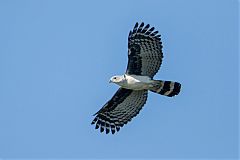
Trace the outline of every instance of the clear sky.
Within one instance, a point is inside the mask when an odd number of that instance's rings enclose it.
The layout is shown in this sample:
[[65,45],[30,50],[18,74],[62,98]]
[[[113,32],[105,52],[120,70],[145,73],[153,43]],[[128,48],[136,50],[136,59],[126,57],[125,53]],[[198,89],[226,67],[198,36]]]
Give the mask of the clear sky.
[[[130,159],[134,158],[185,159],[238,158],[238,99],[239,79],[238,62],[239,58],[238,51],[238,11],[239,3],[235,0],[140,0],[136,1],[124,0],[119,1],[103,0],[99,1],[61,0],[0,0],[0,158],[109,158]],[[107,83],[112,75],[124,73],[127,63],[127,35],[136,22],[145,22],[156,28],[162,35],[164,57],[162,67],[154,79],[172,80],[181,82],[182,90],[179,96],[170,98],[150,93],[147,103],[138,116],[125,126],[115,135],[102,134],[90,124],[95,113],[109,100],[118,88],[116,85]]]

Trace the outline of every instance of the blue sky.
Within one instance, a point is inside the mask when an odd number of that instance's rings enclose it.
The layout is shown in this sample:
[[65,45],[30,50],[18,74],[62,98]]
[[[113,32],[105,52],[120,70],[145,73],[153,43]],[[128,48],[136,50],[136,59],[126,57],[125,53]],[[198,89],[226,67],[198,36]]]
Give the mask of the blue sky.
[[[238,78],[239,73],[238,66],[239,55],[238,44],[238,1],[230,0],[206,0],[202,1],[182,0],[166,0],[112,1],[108,0],[98,1],[57,0],[15,1],[1,0],[0,5],[0,130],[0,158],[115,158],[124,159],[141,158],[145,159],[154,158],[162,159],[171,158],[175,159],[196,158],[210,159],[215,158],[238,158],[238,120],[239,116],[238,103]],[[147,103],[141,112],[116,135],[108,135],[102,134],[91,125],[93,116],[115,92],[118,87],[113,84],[108,84],[110,77],[116,74],[124,74],[127,63],[127,35],[136,22],[145,22],[156,28],[162,35],[164,57],[162,67],[154,79],[172,80],[182,82],[182,90],[179,96],[170,98],[150,93]]]

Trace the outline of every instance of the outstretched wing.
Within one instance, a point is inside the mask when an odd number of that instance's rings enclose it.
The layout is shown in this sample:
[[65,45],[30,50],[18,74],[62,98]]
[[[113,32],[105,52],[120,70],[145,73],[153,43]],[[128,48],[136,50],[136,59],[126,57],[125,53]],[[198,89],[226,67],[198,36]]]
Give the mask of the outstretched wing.
[[122,126],[132,120],[131,119],[137,115],[142,108],[146,102],[147,98],[147,90],[141,90],[137,91],[121,88],[119,88],[117,92],[114,95],[111,100],[110,100],[95,114],[96,116],[92,122],[91,124],[96,124],[96,129],[100,128],[101,133],[105,130],[107,134],[111,131],[113,135],[115,132],[120,130],[120,127],[124,127]]
[[160,35],[158,35],[158,31],[154,31],[154,27],[150,28],[150,26],[148,23],[144,28],[144,23],[141,23],[139,27],[137,22],[134,27],[133,31],[130,31],[128,38],[128,62],[126,74],[130,74],[148,76],[152,78],[158,71],[162,62],[163,55],[161,42]]

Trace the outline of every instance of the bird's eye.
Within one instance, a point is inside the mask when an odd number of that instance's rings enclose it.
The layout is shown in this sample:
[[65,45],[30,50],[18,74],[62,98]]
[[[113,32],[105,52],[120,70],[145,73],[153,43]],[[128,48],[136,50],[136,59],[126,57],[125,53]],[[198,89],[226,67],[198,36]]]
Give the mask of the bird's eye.
[[116,79],[116,77],[113,78]]

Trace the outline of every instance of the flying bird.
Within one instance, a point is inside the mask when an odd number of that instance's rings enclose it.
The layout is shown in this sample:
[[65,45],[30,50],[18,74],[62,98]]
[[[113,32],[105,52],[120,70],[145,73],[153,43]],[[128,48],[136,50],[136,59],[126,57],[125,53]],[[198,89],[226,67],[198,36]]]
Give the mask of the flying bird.
[[179,94],[181,88],[181,84],[173,81],[155,80],[153,78],[158,71],[162,62],[163,55],[162,50],[162,44],[160,36],[157,31],[154,31],[155,27],[152,27],[148,24],[144,26],[144,22],[140,24],[136,23],[133,29],[129,32],[128,41],[128,62],[126,71],[124,75],[120,75],[114,76],[110,79],[109,83],[114,83],[120,86],[120,87],[110,100],[94,115],[95,117],[91,124],[95,124],[95,128],[98,129],[100,128],[100,132],[104,132],[104,129],[107,135],[111,131],[112,135],[113,134],[130,121],[134,117],[138,114],[143,107],[147,100],[148,90],[161,95],[171,97]]

